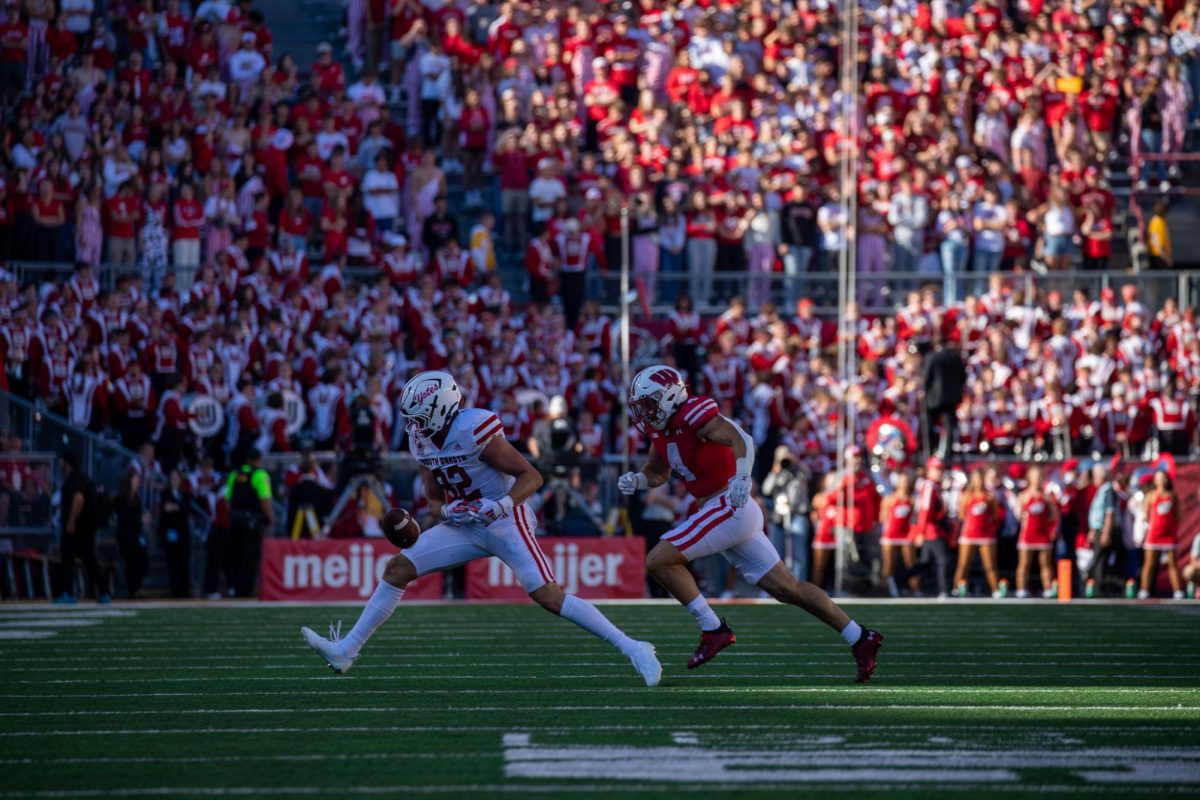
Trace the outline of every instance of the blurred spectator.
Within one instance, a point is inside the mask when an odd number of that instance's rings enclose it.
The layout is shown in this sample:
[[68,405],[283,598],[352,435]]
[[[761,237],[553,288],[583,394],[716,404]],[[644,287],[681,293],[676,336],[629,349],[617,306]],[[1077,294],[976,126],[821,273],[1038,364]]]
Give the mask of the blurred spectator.
[[133,600],[141,597],[140,590],[149,569],[148,545],[146,535],[146,527],[150,517],[143,503],[141,477],[137,472],[130,470],[123,475],[117,492],[113,499],[116,539],[124,571],[126,595]]
[[100,496],[92,480],[81,471],[79,454],[69,450],[60,454],[60,468],[63,479],[59,490],[61,522],[61,535],[59,540],[61,593],[54,602],[60,604],[76,604],[76,561],[82,562],[88,582],[99,603],[104,604],[110,602],[109,590],[103,578],[96,555],[95,540],[98,527],[103,524]]
[[186,598],[191,596],[190,564],[191,552],[191,525],[192,501],[187,492],[182,476],[178,470],[170,470],[167,485],[161,489],[157,516],[158,536],[165,557],[171,594],[176,598]]

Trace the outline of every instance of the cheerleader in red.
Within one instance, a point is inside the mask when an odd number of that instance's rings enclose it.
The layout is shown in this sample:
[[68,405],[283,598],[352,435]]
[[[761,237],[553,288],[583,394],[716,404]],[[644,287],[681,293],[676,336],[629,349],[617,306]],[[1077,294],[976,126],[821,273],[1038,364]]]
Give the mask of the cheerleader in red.
[[971,472],[961,498],[958,517],[961,523],[959,538],[959,555],[954,582],[956,589],[964,583],[974,555],[977,549],[993,598],[1000,597],[996,561],[996,529],[1002,514],[997,498],[986,488],[983,470],[977,469]]
[[811,582],[819,587],[823,585],[830,559],[836,548],[835,524],[837,516],[836,492],[832,491],[834,474],[830,472],[824,476],[821,493],[814,498],[812,510],[815,526],[815,532],[812,548],[812,559]]
[[1034,553],[1037,553],[1044,598],[1052,597],[1052,547],[1057,534],[1059,519],[1059,504],[1045,492],[1043,485],[1043,473],[1040,467],[1035,466],[1030,469],[1027,475],[1028,487],[1018,498],[1018,504],[1021,511],[1021,527],[1018,540],[1018,562],[1016,576],[1016,597],[1024,598],[1029,596],[1027,589],[1029,574]]
[[1148,525],[1144,543],[1143,565],[1141,579],[1141,587],[1137,597],[1144,599],[1151,596],[1161,555],[1166,554],[1169,578],[1175,599],[1183,599],[1182,580],[1176,554],[1178,520],[1179,516],[1178,498],[1174,491],[1169,475],[1162,470],[1154,474],[1152,489],[1145,496],[1145,515]]
[[[892,578],[895,571],[897,555],[901,558],[905,568],[911,568],[915,561],[916,553],[912,543],[913,500],[912,493],[913,480],[909,472],[898,473],[894,492],[883,499],[879,515],[885,522],[880,542],[882,550],[882,576],[888,583],[890,591],[893,587]],[[915,591],[919,586],[919,580],[915,576],[909,580]]]

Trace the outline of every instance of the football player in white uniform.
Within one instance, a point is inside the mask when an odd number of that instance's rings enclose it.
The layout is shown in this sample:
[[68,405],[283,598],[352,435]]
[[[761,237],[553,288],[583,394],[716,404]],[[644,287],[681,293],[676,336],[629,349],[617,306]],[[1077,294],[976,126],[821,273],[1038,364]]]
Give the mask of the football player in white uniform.
[[332,630],[329,640],[304,627],[303,639],[339,674],[350,669],[366,640],[393,614],[409,582],[425,574],[446,570],[479,558],[496,556],[509,566],[524,589],[543,608],[568,619],[617,648],[630,661],[649,687],[658,684],[662,669],[652,644],[630,638],[587,601],[564,591],[555,581],[550,563],[535,540],[536,517],[525,501],[542,486],[542,476],[505,438],[502,424],[493,412],[480,409],[461,409],[462,393],[449,373],[430,370],[411,379],[403,388],[399,410],[407,422],[411,452],[420,463],[431,514],[444,521],[421,533],[415,544],[393,557],[353,629],[342,639]]

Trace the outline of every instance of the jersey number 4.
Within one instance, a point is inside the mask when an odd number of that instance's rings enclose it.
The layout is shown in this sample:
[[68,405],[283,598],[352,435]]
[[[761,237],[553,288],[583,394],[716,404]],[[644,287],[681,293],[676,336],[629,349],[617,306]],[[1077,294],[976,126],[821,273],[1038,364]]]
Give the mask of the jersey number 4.
[[668,463],[673,472],[679,475],[684,481],[689,482],[695,481],[696,477],[687,467],[683,461],[676,442],[668,442],[667,449]]
[[435,469],[431,471],[436,484],[443,492],[447,501],[469,501],[478,500],[482,497],[480,490],[471,490],[471,478],[468,472],[461,466],[453,466],[443,469]]

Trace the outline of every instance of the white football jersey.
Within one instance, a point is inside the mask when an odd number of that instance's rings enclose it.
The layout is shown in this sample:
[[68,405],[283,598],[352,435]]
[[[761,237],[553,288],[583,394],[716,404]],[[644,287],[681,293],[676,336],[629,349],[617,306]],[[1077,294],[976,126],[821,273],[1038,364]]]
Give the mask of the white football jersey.
[[410,452],[423,466],[430,470],[437,485],[443,490],[447,501],[488,499],[498,500],[508,493],[515,481],[514,477],[495,469],[482,461],[481,455],[488,443],[496,436],[504,437],[503,425],[495,414],[483,409],[463,409],[452,420],[444,443],[440,448],[422,437],[410,437]]

